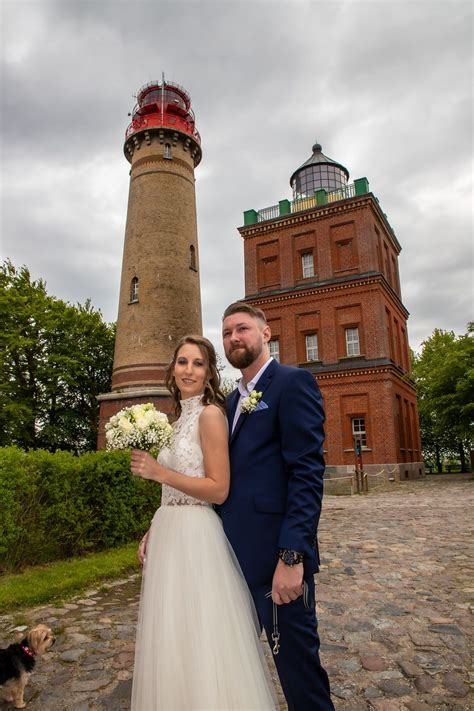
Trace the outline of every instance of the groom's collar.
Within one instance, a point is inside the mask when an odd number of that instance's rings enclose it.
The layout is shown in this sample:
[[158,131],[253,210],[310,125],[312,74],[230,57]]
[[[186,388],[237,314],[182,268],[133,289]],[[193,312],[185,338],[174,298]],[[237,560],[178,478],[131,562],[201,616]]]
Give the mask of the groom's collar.
[[255,389],[258,382],[260,378],[274,359],[270,356],[253,378],[244,386],[243,378],[239,379],[238,388],[239,392],[242,397],[247,397],[247,395]]

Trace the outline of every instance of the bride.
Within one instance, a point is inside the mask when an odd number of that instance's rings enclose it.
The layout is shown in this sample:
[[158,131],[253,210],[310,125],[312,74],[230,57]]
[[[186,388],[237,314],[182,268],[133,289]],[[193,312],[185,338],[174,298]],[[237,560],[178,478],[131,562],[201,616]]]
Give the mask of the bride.
[[178,344],[167,373],[167,385],[173,397],[178,418],[174,426],[174,438],[172,446],[161,451],[157,461],[148,454],[137,450],[132,451],[132,474],[162,483],[162,501],[139,547],[139,558],[144,565],[137,635],[131,711],[265,711],[279,708],[259,641],[259,627],[250,594],[220,521],[212,506],[226,501],[229,487],[228,431],[214,348],[208,340],[199,336],[185,336]]

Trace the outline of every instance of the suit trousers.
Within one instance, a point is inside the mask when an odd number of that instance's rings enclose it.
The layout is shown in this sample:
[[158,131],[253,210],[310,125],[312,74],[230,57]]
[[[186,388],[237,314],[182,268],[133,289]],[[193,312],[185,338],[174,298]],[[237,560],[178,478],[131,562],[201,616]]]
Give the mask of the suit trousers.
[[[321,664],[319,656],[320,641],[318,633],[314,594],[315,590],[314,578],[306,578],[309,591],[308,608],[304,605],[303,596],[287,604],[276,606],[280,639],[280,649],[278,654],[273,656],[288,706],[288,711],[335,711],[330,696],[330,689],[328,676]],[[271,583],[251,590],[261,627],[265,630],[272,649],[273,615],[273,603],[271,598],[265,596],[271,589]]]

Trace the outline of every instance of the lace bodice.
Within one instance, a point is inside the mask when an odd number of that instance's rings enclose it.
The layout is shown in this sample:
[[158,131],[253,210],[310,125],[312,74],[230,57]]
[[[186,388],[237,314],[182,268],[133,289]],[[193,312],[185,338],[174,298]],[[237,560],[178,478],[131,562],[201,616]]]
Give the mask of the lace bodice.
[[[171,447],[164,448],[159,454],[158,461],[162,466],[192,477],[205,477],[203,457],[199,434],[199,416],[204,408],[201,395],[181,401],[182,410],[181,415],[174,425],[174,435]],[[212,505],[183,493],[163,483],[161,505],[199,505],[210,506]]]

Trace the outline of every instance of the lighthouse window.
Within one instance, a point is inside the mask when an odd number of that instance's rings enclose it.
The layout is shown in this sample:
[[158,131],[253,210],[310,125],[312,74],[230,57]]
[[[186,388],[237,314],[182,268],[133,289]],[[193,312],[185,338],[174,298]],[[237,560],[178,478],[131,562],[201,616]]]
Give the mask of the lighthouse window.
[[324,189],[329,191],[343,188],[347,183],[347,179],[345,173],[337,166],[324,164],[316,166],[308,166],[297,176],[293,185],[294,193],[294,198],[312,196],[317,189]]
[[170,160],[172,159],[171,148],[171,144],[165,142],[164,147],[163,157]]
[[131,282],[130,295],[130,303],[134,303],[139,301],[138,300],[139,281],[138,277],[134,277]]
[[190,248],[190,268],[196,271],[197,271],[195,246],[191,245]]

